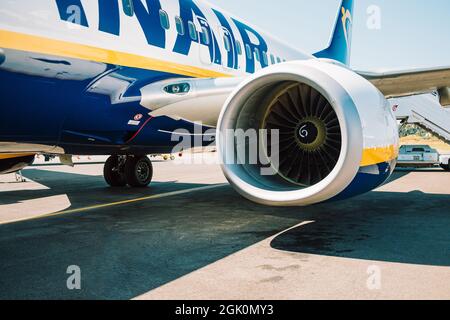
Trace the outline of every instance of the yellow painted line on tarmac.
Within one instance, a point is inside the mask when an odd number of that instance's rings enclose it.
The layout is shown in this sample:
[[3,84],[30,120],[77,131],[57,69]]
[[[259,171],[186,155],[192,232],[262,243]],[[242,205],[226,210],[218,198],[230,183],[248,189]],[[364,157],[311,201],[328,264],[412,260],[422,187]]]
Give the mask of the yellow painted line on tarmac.
[[[175,191],[159,194],[138,198],[120,201],[102,204],[79,208],[75,209],[71,209],[49,214],[40,215],[26,220],[14,221],[17,222],[21,222],[40,219],[45,218],[77,213],[87,212],[92,210],[105,208],[123,205],[151,200],[180,195],[196,192],[209,190],[219,188],[229,184],[217,184],[213,185],[201,187],[186,189]],[[3,223],[0,223],[0,225],[5,224],[10,224],[15,222],[7,222]]]

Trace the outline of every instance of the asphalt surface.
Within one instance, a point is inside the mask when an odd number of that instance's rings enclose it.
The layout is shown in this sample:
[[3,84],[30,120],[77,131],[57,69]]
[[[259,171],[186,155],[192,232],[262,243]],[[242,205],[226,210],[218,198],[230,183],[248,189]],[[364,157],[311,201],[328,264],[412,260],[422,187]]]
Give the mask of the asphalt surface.
[[[39,166],[22,171],[29,182],[16,184],[13,174],[0,177],[0,299],[173,299],[404,299],[450,299],[450,174],[440,170],[398,171],[390,183],[380,189],[354,199],[304,208],[274,208],[257,205],[242,198],[228,186],[217,165],[183,164],[155,161],[155,181],[149,189],[107,189],[101,175],[102,165],[98,163],[81,164],[73,168],[58,166]],[[81,290],[68,290],[66,283],[68,278],[67,267],[77,265],[81,271]],[[373,279],[373,269],[379,278]]]

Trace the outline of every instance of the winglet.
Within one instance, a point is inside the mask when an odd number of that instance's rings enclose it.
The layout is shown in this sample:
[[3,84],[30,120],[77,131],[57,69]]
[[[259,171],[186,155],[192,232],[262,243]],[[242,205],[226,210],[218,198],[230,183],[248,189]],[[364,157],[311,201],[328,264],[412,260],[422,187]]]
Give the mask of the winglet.
[[319,58],[327,58],[335,60],[345,64],[349,65],[350,60],[351,48],[352,34],[353,16],[354,0],[343,0],[338,12],[337,19],[332,37],[330,41],[329,47],[313,55]]

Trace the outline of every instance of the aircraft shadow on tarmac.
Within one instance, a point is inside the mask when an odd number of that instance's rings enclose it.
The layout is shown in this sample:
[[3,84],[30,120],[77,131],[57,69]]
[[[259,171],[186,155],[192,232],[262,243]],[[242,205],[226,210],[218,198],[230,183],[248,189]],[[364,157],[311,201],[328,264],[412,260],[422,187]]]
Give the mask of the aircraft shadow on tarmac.
[[[423,265],[442,266],[450,266],[450,195],[428,194],[418,191],[408,193],[374,192],[346,201],[323,204],[302,209],[305,214],[309,213],[313,223],[291,229],[278,236],[271,242],[271,246],[276,249],[294,252],[359,259]],[[405,173],[401,172],[395,175],[394,180]]]
[[32,199],[48,197],[64,194],[67,195],[71,203],[71,209],[116,201],[132,199],[148,196],[157,193],[162,193],[170,191],[175,191],[179,189],[194,188],[203,185],[171,182],[153,182],[150,188],[111,188],[106,185],[103,176],[95,176],[55,171],[28,169],[23,171],[24,176],[46,187],[38,190],[17,190],[0,192],[0,205],[12,204]]
[[[23,175],[27,178],[44,186],[45,188],[34,190],[20,190],[4,191],[0,192],[0,205],[14,204],[28,200],[66,194],[70,201],[72,209],[99,204],[148,196],[154,194],[205,186],[200,184],[179,183],[175,181],[167,182],[153,182],[149,188],[111,188],[106,185],[103,176],[88,175],[46,170],[44,169],[37,170],[33,169],[23,170]],[[408,174],[408,172],[404,171],[395,174],[391,177],[391,181],[398,179]],[[21,184],[21,182],[8,182],[8,184]],[[96,196],[89,196],[94,194]]]
[[[217,261],[305,221],[316,222],[288,231],[275,238],[271,245],[279,250],[394,262],[449,266],[450,220],[449,210],[450,196],[413,193],[408,194],[375,192],[347,201],[324,204],[303,208],[273,208],[254,204],[242,198],[229,185],[214,189],[130,204],[0,226],[0,288],[0,299],[87,299],[130,299]],[[105,188],[101,177],[80,176],[45,172],[32,173],[42,177],[41,182],[53,188],[60,186],[59,193],[66,192],[75,206],[82,205],[87,193],[96,198],[122,199],[125,191],[114,191]],[[78,265],[82,271],[82,290],[69,291],[66,286],[68,265]],[[140,192],[148,194],[188,187],[177,183],[161,183]],[[18,198],[24,198],[32,193],[25,193]],[[136,191],[126,191],[131,193],[136,197]]]

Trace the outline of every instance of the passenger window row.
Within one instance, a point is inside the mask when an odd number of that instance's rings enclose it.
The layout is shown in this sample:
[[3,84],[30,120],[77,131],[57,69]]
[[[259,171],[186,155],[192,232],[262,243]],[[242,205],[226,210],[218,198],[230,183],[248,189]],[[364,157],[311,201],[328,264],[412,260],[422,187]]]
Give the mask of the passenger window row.
[[[246,56],[253,60],[253,56],[258,62],[264,62],[262,63],[269,66],[269,58],[268,53],[264,51],[262,52],[257,48],[252,52],[251,48],[247,43],[245,46],[245,50]],[[188,21],[187,25],[190,38],[194,41],[199,41],[199,34],[195,25],[192,21]],[[161,25],[164,29],[169,30],[170,28],[170,20],[168,15],[166,11],[162,10],[159,11],[160,17],[160,21]],[[201,27],[200,40],[202,44],[208,45],[211,43],[210,34],[206,27]],[[185,31],[186,32],[184,23],[181,17],[175,16],[175,22],[176,30],[179,35],[185,35]],[[233,50],[232,46],[232,42],[229,35],[224,35],[223,38],[224,46],[226,51],[229,52]],[[279,58],[270,53],[270,62],[272,65],[286,60]],[[242,46],[240,41],[236,40],[234,44],[236,47],[236,51],[239,56],[243,54]]]

